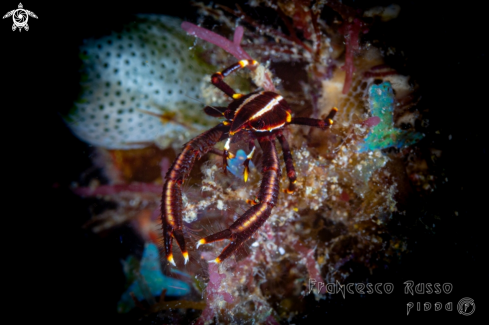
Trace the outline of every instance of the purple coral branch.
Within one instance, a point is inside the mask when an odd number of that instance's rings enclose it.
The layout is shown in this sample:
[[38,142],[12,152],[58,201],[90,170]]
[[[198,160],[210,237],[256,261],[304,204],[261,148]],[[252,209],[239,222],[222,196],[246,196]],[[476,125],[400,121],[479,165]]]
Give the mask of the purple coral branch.
[[233,41],[235,45],[240,47],[241,42],[244,34],[244,29],[242,26],[238,26],[235,30],[234,34]]
[[359,36],[360,32],[366,33],[369,29],[365,28],[365,24],[361,19],[362,11],[348,6],[337,0],[330,0],[325,4],[327,5],[341,15],[342,19],[344,20],[343,33],[345,36],[345,64],[341,67],[346,73],[344,85],[342,92],[343,94],[347,94],[352,84],[353,74],[355,70],[354,62],[353,61],[355,52],[359,50]]
[[350,89],[353,77],[353,73],[355,70],[354,61],[354,54],[359,48],[359,34],[363,26],[363,24],[361,20],[357,18],[354,18],[352,23],[348,23],[345,27],[345,45],[346,49],[345,58],[345,63],[342,68],[342,69],[346,71],[346,75],[344,85],[342,92],[344,94],[348,93],[349,89]]
[[247,52],[242,49],[240,44],[243,36],[244,31],[243,27],[239,26],[235,30],[233,42],[211,31],[188,22],[182,22],[181,27],[190,35],[195,36],[213,44],[223,49],[235,57],[239,60],[247,59],[248,60],[252,60],[252,58]]

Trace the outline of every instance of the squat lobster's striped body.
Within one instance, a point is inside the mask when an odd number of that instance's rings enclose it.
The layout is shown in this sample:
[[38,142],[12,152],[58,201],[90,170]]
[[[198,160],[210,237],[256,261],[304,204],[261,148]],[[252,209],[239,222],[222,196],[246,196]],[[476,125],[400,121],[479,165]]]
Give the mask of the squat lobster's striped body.
[[[277,137],[283,150],[287,173],[290,182],[287,192],[292,193],[295,188],[294,184],[296,177],[289,145],[282,132],[286,124],[300,124],[318,127],[325,129],[331,126],[337,109],[333,108],[325,120],[306,118],[292,118],[290,109],[284,98],[278,94],[268,91],[263,91],[244,95],[236,93],[222,80],[230,73],[248,65],[256,65],[257,61],[243,60],[221,72],[215,73],[211,79],[213,84],[234,100],[226,107],[205,107],[203,112],[215,117],[223,117],[227,120],[188,142],[166,175],[166,179],[163,189],[161,212],[163,227],[165,253],[168,261],[175,265],[172,250],[173,238],[177,241],[187,264],[188,256],[183,233],[181,187],[196,160],[206,153],[211,152],[222,155],[224,172],[226,170],[227,160],[233,156],[228,150],[231,137],[235,134],[241,132],[249,132],[252,137],[257,140],[263,152],[263,166],[261,172],[263,176],[257,200],[250,201],[253,205],[227,229],[199,240],[196,246],[226,239],[232,240],[213,262],[219,263],[228,257],[240,247],[268,218],[278,199],[279,185],[281,174],[279,161],[274,141]],[[253,141],[253,149],[244,163],[244,179],[247,180],[249,163],[255,150]],[[223,152],[213,148],[216,142],[228,139]]]

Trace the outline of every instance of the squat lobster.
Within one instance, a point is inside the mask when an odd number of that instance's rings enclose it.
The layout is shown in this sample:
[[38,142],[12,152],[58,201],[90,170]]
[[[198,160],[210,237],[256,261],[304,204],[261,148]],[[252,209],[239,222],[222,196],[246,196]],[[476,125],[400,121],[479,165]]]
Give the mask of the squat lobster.
[[[211,78],[211,83],[234,100],[226,107],[214,107],[206,106],[203,112],[214,117],[224,117],[226,120],[208,131],[201,134],[188,142],[167,173],[162,195],[161,213],[166,259],[175,266],[172,251],[173,238],[175,239],[184,257],[186,265],[189,260],[183,233],[182,214],[182,195],[181,186],[189,174],[196,160],[206,153],[211,152],[223,156],[223,170],[226,171],[227,160],[234,157],[229,151],[229,146],[232,136],[240,132],[248,132],[252,138],[257,140],[263,152],[262,173],[263,177],[257,199],[248,201],[252,206],[227,229],[201,239],[197,242],[197,248],[201,245],[227,239],[231,241],[213,262],[220,263],[238,249],[268,218],[277,201],[281,174],[280,166],[274,140],[278,139],[282,147],[287,173],[290,182],[286,192],[291,193],[295,190],[296,175],[293,164],[293,160],[288,143],[282,132],[288,124],[295,124],[311,126],[326,129],[332,125],[337,108],[333,108],[325,120],[302,117],[292,118],[290,108],[284,98],[278,94],[270,91],[255,92],[245,95],[236,93],[223,79],[230,74],[249,65],[256,66],[259,62],[252,60],[242,60],[221,72],[214,73]],[[244,179],[247,180],[249,170],[248,166],[255,149],[253,140],[253,148],[244,163]],[[215,143],[228,139],[222,151],[214,148]]]

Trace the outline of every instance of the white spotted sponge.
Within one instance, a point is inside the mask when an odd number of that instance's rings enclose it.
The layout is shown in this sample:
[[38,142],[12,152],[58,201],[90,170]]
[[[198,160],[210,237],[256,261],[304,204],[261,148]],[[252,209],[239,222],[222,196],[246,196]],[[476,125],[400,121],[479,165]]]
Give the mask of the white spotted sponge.
[[198,58],[198,50],[189,51],[192,41],[180,27],[181,20],[173,17],[153,15],[138,15],[135,20],[118,32],[98,39],[89,39],[81,46],[82,72],[81,84],[82,90],[73,107],[64,118],[74,134],[82,140],[92,145],[112,149],[125,149],[140,148],[156,142],[160,147],[179,146],[184,140],[206,129],[211,120],[203,114],[200,101],[203,78],[209,75],[210,68]]

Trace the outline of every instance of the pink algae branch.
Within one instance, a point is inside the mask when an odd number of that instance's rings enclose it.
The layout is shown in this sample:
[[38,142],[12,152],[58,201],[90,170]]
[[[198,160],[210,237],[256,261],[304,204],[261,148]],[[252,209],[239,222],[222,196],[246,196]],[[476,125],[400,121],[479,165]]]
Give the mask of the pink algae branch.
[[352,82],[353,74],[355,70],[354,63],[353,61],[355,52],[359,49],[359,33],[362,31],[363,23],[360,19],[354,18],[352,22],[346,24],[344,32],[345,36],[345,46],[346,50],[345,57],[345,63],[342,68],[342,69],[346,71],[346,75],[344,85],[342,92],[343,94],[347,94],[351,86]]
[[[208,322],[213,323],[213,321],[217,311],[214,307],[218,306],[218,301],[221,296],[227,303],[231,303],[235,300],[231,294],[224,291],[220,291],[221,282],[225,279],[226,275],[219,273],[219,265],[217,264],[209,263],[208,266],[209,277],[209,281],[206,288],[206,306],[196,324],[205,324]],[[209,259],[210,254],[207,252],[202,253],[202,258]]]
[[[324,283],[324,281],[320,274],[319,267],[314,257],[314,249],[305,248],[301,243],[297,242],[292,246],[305,260],[305,264],[309,274],[310,278],[315,280],[317,284],[320,282]],[[326,288],[322,287],[320,291],[321,295],[322,294],[326,293]]]
[[215,33],[204,28],[200,27],[188,22],[184,22],[180,26],[190,35],[195,36],[213,44],[223,49],[235,57],[239,60],[247,59],[248,60],[252,60],[252,57],[245,51],[241,47],[240,43],[244,33],[244,30],[242,26],[238,26],[235,31],[234,36],[233,42]]
[[[182,22],[181,27],[190,35],[192,35],[211,43],[221,48],[232,55],[239,60],[252,60],[252,57],[245,51],[244,51],[240,45],[244,34],[244,29],[242,26],[238,26],[235,30],[232,42],[226,38],[211,31],[188,22]],[[268,70],[267,70],[262,73],[262,78],[254,79],[255,83],[266,90],[275,92],[276,90]],[[256,67],[248,66],[253,71],[257,71]]]

